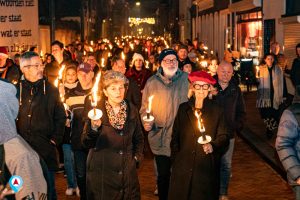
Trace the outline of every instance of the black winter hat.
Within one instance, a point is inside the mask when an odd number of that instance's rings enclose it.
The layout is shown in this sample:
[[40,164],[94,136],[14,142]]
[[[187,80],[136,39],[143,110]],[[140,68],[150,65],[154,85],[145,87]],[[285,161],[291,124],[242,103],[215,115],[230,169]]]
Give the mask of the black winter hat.
[[160,64],[164,58],[165,57],[168,55],[175,55],[177,60],[178,60],[177,52],[175,50],[168,48],[170,49],[165,49],[160,53],[159,58],[158,57]]

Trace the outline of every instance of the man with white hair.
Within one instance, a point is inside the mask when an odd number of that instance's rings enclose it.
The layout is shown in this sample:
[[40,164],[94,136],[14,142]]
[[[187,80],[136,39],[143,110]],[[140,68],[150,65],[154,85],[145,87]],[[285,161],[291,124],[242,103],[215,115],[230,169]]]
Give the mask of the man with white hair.
[[159,60],[161,65],[156,74],[149,78],[143,91],[142,100],[142,106],[140,110],[141,119],[146,115],[146,111],[148,107],[148,100],[150,96],[154,95],[151,113],[154,117],[154,120],[150,122],[143,121],[144,129],[149,132],[148,137],[150,147],[154,155],[157,168],[158,176],[157,178],[158,194],[160,200],[164,200],[168,199],[168,192],[170,176],[171,161],[170,157],[171,153],[170,145],[174,120],[180,104],[188,100],[188,86],[189,86],[187,74],[178,69],[178,57],[176,52],[172,49],[164,49],[159,56]]

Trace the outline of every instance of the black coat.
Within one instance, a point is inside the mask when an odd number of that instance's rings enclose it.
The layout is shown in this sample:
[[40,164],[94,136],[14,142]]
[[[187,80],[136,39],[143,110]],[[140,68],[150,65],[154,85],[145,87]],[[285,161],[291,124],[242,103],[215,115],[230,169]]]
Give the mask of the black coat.
[[141,103],[142,99],[141,96],[140,89],[137,83],[134,79],[129,77],[128,79],[129,81],[128,89],[126,95],[126,99],[131,103],[139,110],[141,107]]
[[[58,169],[58,158],[56,152],[56,146],[49,141],[52,140],[58,145],[62,142],[62,138],[64,133],[64,128],[66,119],[63,105],[60,99],[58,89],[53,86],[43,79],[35,83],[31,83],[23,79],[17,87],[20,101],[20,106],[17,121],[17,128],[18,132],[44,160],[50,170],[54,170]],[[20,87],[23,90],[20,92]]]
[[212,100],[205,99],[203,104],[202,115],[203,121],[206,131],[205,133],[212,138],[211,144],[213,148],[213,153],[209,154],[205,154],[202,145],[197,142],[200,133],[198,128],[197,119],[194,114],[194,101],[191,100],[180,105],[173,127],[173,133],[171,143],[171,148],[172,170],[168,198],[171,200],[218,200],[219,196],[219,184],[220,158],[222,153],[228,144],[229,140],[222,109]]
[[138,111],[132,104],[129,103],[127,119],[124,127],[122,131],[119,131],[112,127],[109,121],[103,100],[98,107],[103,111],[102,124],[98,131],[92,130],[89,122],[86,123],[82,140],[85,147],[90,148],[87,164],[87,193],[88,199],[106,200],[136,200],[140,199],[140,191],[136,167],[137,161],[141,160],[143,153],[143,136]]
[[217,96],[215,97],[219,105],[224,109],[226,125],[227,125],[229,134],[230,134],[230,138],[234,138],[236,132],[238,132],[242,130],[246,116],[245,104],[243,96],[241,90],[238,85],[237,85],[232,81],[231,80],[228,86],[224,91],[222,88],[218,83],[216,85],[218,92]]

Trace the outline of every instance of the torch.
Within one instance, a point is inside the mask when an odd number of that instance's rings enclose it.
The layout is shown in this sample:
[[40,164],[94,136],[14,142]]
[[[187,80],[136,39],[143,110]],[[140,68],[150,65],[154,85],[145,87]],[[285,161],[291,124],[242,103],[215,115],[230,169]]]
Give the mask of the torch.
[[99,120],[102,116],[103,114],[101,110],[96,108],[97,107],[98,97],[98,90],[99,82],[101,77],[101,73],[100,71],[97,75],[95,83],[92,89],[92,95],[91,104],[93,108],[88,112],[88,117],[92,120]]
[[[56,80],[54,82],[55,87],[61,87],[62,82],[62,78],[65,67],[65,65],[62,65],[62,66],[59,71],[58,76]],[[60,93],[60,98],[62,103],[63,102],[63,103],[65,110],[68,110],[69,108],[67,104],[65,103],[64,102],[65,101],[64,94]]]
[[154,120],[154,116],[153,116],[149,113],[151,113],[152,102],[154,95],[153,95],[149,97],[148,100],[148,108],[146,110],[146,116],[143,117],[143,120],[147,122],[150,122]]
[[149,69],[149,61],[146,60],[145,62],[146,64],[145,68]]
[[126,59],[124,52],[122,52],[121,55],[122,60],[126,61],[125,60],[125,57]]
[[260,74],[260,71],[259,73],[260,69],[259,66],[256,66],[256,78],[259,78]]
[[105,59],[103,58],[101,58],[101,67],[104,68],[105,66]]
[[195,115],[197,119],[198,123],[198,127],[201,135],[198,139],[198,143],[201,144],[206,144],[210,142],[211,142],[212,139],[211,138],[209,135],[205,135],[205,129],[201,116],[200,117],[201,113],[200,116],[196,110],[195,112]]

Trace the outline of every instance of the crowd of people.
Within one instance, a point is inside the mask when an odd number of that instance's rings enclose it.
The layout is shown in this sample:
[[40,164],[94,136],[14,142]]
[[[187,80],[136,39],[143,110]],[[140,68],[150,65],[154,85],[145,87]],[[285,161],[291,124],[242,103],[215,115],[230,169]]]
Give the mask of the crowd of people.
[[[235,80],[232,59],[218,59],[219,55],[207,51],[207,47],[196,39],[175,44],[170,48],[164,38],[144,39],[129,37],[121,37],[112,42],[104,38],[97,42],[85,43],[75,42],[66,46],[58,40],[51,43],[51,54],[40,55],[35,47],[9,60],[6,48],[0,46],[0,104],[3,109],[0,118],[0,140],[1,166],[7,166],[0,175],[1,185],[7,185],[9,174],[17,174],[31,183],[23,186],[22,190],[15,195],[15,199],[39,199],[46,196],[47,199],[58,199],[55,188],[55,174],[60,168],[60,163],[64,164],[67,186],[66,195],[76,195],[83,199],[141,199],[140,187],[137,172],[145,154],[154,156],[154,166],[159,200],[187,199],[228,200],[228,190],[231,174],[231,164],[236,134],[242,130],[246,115],[245,105],[239,82]],[[297,56],[291,68],[286,67],[283,56],[272,53],[266,54],[257,74],[258,87],[257,104],[267,128],[266,134],[271,137],[278,125],[281,114],[292,101],[294,93],[287,91],[287,77],[291,79],[293,87],[298,85],[299,76],[300,44],[296,46]],[[92,118],[87,115],[91,111],[96,113],[96,109],[101,110],[101,118]],[[278,142],[278,150],[284,149],[284,136]],[[299,182],[300,172],[296,173],[292,170],[294,182]],[[4,194],[8,190],[2,190],[1,199]],[[101,77],[98,86],[96,77]],[[299,161],[293,165],[300,166]],[[13,149],[16,144],[19,150]],[[288,157],[283,152],[281,156]]]

